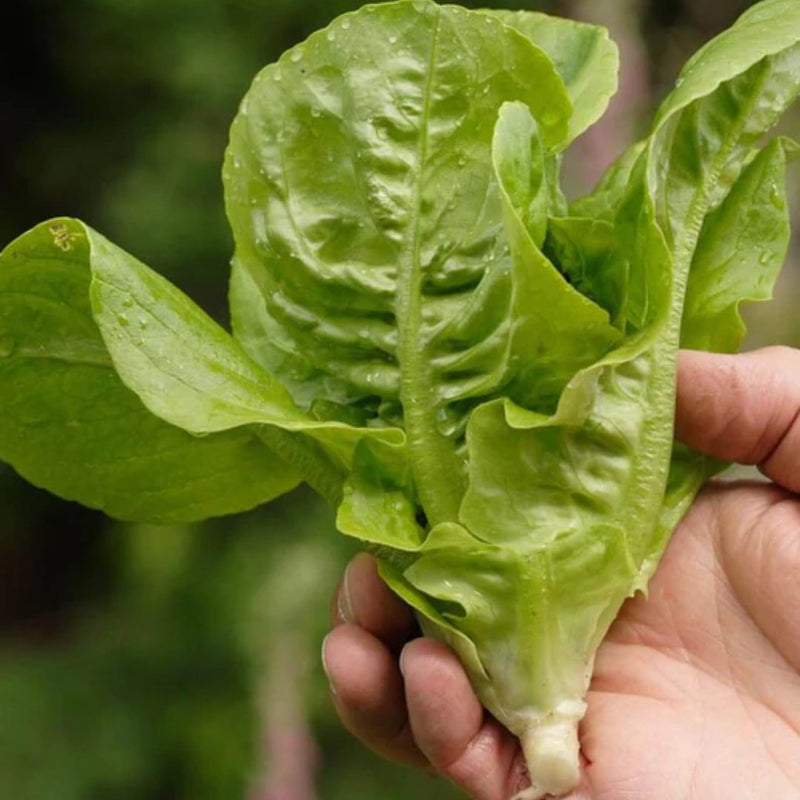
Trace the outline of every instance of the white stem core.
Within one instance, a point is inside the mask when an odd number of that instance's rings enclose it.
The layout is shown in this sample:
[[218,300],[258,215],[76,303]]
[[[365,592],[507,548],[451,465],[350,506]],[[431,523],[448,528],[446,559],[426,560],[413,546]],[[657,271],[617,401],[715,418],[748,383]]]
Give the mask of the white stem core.
[[526,729],[520,737],[531,780],[532,786],[516,795],[512,800],[537,800],[547,795],[561,796],[576,788],[580,779],[578,729],[578,719],[573,716],[542,720]]

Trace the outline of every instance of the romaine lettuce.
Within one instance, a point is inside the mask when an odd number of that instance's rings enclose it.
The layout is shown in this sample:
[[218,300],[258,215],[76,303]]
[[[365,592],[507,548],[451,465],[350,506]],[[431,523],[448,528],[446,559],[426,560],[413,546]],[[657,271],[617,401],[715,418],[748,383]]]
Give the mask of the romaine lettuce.
[[384,580],[416,609],[424,629],[456,649],[484,705],[521,739],[535,784],[524,797],[569,791],[578,781],[578,728],[596,649],[625,598],[645,588],[672,531],[701,485],[720,466],[672,443],[676,353],[681,344],[731,352],[741,344],[740,301],[767,299],[788,246],[789,226],[784,180],[786,159],[798,150],[788,139],[761,140],[800,91],[800,19],[795,0],[764,0],[692,58],[662,105],[649,135],[621,158],[590,195],[568,204],[559,185],[560,161],[570,142],[600,117],[616,85],[617,51],[602,29],[530,12],[478,12],[421,0],[399,0],[344,15],[258,74],[234,121],[223,172],[227,210],[236,243],[230,290],[232,337],[174,287],[80,221],[62,218],[43,223],[13,242],[0,255],[0,455],[32,482],[123,519],[193,520],[250,508],[307,481],[335,507],[338,529],[367,543],[378,556]]

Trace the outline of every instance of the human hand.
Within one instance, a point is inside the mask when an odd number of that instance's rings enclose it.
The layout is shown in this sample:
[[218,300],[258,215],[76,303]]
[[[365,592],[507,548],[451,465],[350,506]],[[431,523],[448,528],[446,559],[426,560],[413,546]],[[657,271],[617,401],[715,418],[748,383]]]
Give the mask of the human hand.
[[[753,798],[796,800],[800,795],[800,350],[774,348],[736,356],[682,352],[679,370],[676,435],[697,450],[727,460],[756,464],[773,482],[715,482],[706,487],[676,531],[645,598],[639,595],[626,603],[599,650],[580,734],[583,761],[582,782],[568,800],[723,800]],[[455,782],[477,800],[507,800],[530,783],[516,738],[482,710],[456,657],[442,643],[419,636],[410,610],[378,579],[373,558],[362,553],[350,563],[334,602],[334,627],[322,649],[337,711],[346,727],[369,747],[395,761],[433,770]]]

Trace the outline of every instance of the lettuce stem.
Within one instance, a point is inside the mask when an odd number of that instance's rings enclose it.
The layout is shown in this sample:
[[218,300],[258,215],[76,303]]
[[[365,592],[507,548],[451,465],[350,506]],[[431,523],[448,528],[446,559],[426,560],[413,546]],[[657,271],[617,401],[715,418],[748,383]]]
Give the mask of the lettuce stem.
[[559,715],[545,721],[541,720],[535,721],[521,734],[520,739],[531,779],[532,786],[514,796],[513,800],[536,800],[550,794],[560,796],[572,790],[578,785],[580,777],[578,727],[580,717]]

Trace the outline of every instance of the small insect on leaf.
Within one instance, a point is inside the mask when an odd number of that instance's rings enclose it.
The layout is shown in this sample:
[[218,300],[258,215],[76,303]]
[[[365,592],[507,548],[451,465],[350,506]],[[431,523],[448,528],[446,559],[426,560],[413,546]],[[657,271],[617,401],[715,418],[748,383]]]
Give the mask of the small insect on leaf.
[[72,249],[73,243],[81,237],[80,233],[73,231],[69,231],[66,225],[62,224],[54,224],[49,227],[49,231],[53,236],[53,243],[64,252],[68,252]]

